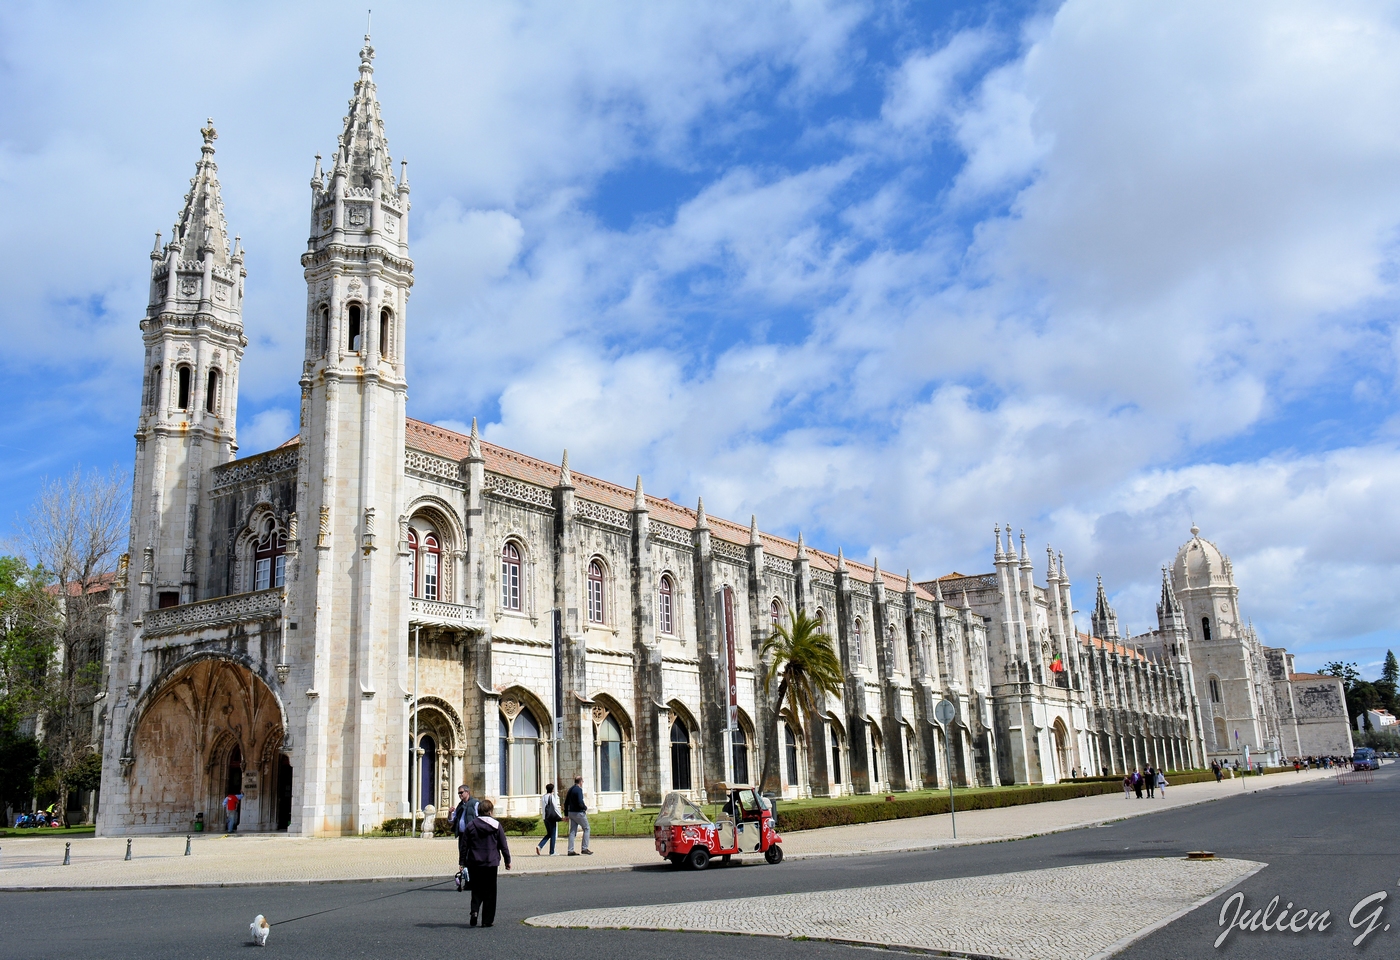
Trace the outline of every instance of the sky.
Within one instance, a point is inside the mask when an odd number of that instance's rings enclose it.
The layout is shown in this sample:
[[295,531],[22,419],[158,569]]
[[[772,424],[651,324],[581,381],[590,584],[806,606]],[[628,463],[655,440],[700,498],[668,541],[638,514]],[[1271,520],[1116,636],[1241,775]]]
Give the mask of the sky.
[[[1267,644],[1288,646],[1302,671],[1342,658],[1374,675],[1387,648],[1400,646],[1400,326],[1400,6],[1394,3],[1069,0],[1065,3],[743,2],[377,3],[372,22],[377,87],[394,159],[408,159],[416,283],[408,312],[409,415],[463,430],[476,416],[486,439],[613,480],[743,521],[924,578],[990,570],[994,523],[1024,530],[1041,580],[1047,543],[1064,553],[1085,626],[1096,574],[1133,632],[1153,628],[1161,572],[1196,524],[1232,558],[1243,609]],[[242,455],[264,451],[294,434],[306,299],[299,261],[306,235],[313,154],[333,151],[367,25],[364,6],[326,3],[9,3],[0,9],[0,335],[0,528],[26,509],[46,477],[131,463],[142,368],[141,333],[154,232],[169,233],[199,154],[201,125],[214,118],[226,216],[248,252],[238,432]]]

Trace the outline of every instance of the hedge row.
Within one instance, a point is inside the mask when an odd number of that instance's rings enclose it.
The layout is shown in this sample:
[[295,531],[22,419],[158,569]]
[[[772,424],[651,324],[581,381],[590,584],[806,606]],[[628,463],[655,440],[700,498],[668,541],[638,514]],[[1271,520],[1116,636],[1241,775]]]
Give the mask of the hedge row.
[[[876,801],[785,809],[779,801],[780,828],[783,832],[945,814],[949,812],[949,798],[945,795],[895,798],[890,801]],[[1116,793],[1122,789],[1122,777],[1078,778],[1051,785],[1011,787],[956,796],[956,810],[990,809]],[[1168,775],[1169,786],[1212,781],[1214,772],[1207,770],[1175,771]]]
[[[539,825],[540,817],[499,817],[498,820],[507,833],[516,833],[523,835],[533,832]],[[385,821],[380,829],[384,834],[392,836],[408,836],[411,829],[409,818],[393,818]],[[435,817],[434,822],[434,837],[451,837],[451,826],[447,817]]]

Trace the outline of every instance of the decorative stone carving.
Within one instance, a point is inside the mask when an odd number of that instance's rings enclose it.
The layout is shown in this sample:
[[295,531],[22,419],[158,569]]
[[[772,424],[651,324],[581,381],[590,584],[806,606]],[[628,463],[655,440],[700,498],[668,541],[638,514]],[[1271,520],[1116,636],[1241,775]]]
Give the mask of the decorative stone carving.
[[408,472],[438,479],[444,479],[459,483],[462,482],[462,471],[459,463],[451,460],[414,450],[406,450],[405,455],[405,467]]
[[575,516],[580,519],[587,520],[624,530],[630,529],[630,523],[628,515],[622,511],[589,500],[577,499]]
[[295,447],[289,447],[215,467],[212,471],[212,489],[216,490],[246,483],[268,484],[273,481],[287,478],[296,473],[299,449]]
[[534,506],[553,508],[553,494],[548,489],[497,475],[489,475],[487,482],[486,494],[494,498]]
[[742,547],[714,537],[711,541],[711,552],[716,557],[737,565],[746,565],[748,561],[746,550]]
[[351,226],[362,227],[368,222],[368,211],[363,205],[354,205],[347,208],[347,221]]
[[328,505],[321,505],[319,513],[319,527],[317,544],[318,548],[323,548],[327,546],[330,533],[330,509]]
[[513,721],[516,716],[521,712],[522,706],[519,702],[513,699],[503,699],[500,703],[500,708],[503,714],[507,717],[508,721]]
[[662,522],[651,520],[649,524],[649,535],[650,539],[692,549],[693,543],[690,531]]
[[591,712],[592,718],[594,725],[601,725],[608,715],[608,711],[602,705],[594,705]]
[[282,588],[268,589],[148,611],[144,618],[143,633],[147,636],[157,636],[236,624],[272,620],[280,617],[282,609]]
[[199,283],[196,279],[189,277],[181,278],[179,288],[181,295],[188,297],[192,296],[198,292]]

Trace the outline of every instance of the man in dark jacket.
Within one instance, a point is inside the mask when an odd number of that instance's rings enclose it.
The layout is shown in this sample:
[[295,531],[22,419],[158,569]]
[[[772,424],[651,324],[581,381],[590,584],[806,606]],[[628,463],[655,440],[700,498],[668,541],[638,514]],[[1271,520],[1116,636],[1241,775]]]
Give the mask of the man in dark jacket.
[[581,829],[582,833],[582,855],[593,855],[589,847],[590,839],[590,829],[584,793],[582,786],[583,778],[579,776],[575,778],[574,785],[567,791],[564,804],[564,813],[570,824],[568,836],[568,856],[578,855],[574,849],[576,832]]
[[457,888],[459,892],[470,887],[469,873],[467,863],[467,847],[465,833],[467,827],[478,815],[479,802],[472,798],[470,788],[464,784],[459,787],[459,802],[449,818],[449,822],[458,842],[459,860],[460,871],[456,878]]
[[511,870],[511,857],[505,833],[500,823],[492,816],[494,805],[490,799],[480,801],[476,816],[467,826],[463,835],[467,846],[467,863],[471,879],[471,912],[469,926],[477,926],[479,913],[482,928],[493,926],[497,900],[497,874],[499,864],[503,859],[507,870]]

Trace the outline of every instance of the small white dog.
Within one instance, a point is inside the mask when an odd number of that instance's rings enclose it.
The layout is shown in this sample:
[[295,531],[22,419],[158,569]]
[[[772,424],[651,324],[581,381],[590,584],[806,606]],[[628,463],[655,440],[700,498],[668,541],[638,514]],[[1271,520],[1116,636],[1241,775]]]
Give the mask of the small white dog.
[[270,926],[263,915],[258,915],[250,925],[250,930],[253,942],[260,947],[265,947],[270,930]]

